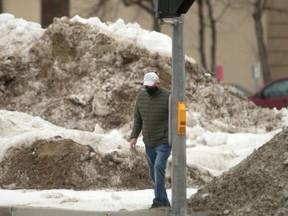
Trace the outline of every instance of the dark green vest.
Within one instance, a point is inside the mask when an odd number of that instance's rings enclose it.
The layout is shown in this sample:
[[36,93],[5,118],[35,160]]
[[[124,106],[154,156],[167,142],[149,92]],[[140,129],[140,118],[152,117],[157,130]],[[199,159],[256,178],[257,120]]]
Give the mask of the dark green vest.
[[134,114],[134,122],[133,129],[131,134],[131,138],[138,138],[142,129],[143,140],[145,144],[149,146],[154,147],[159,144],[168,143],[168,137],[169,115],[169,99],[170,91],[164,88],[160,87],[158,91],[151,97],[145,90],[141,91],[137,98]]

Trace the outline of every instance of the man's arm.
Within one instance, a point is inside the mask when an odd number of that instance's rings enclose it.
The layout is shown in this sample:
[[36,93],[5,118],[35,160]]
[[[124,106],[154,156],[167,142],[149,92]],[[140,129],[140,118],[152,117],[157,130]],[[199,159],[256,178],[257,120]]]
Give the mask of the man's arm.
[[132,138],[130,142],[130,150],[135,151],[136,150],[136,146],[137,140],[136,138]]
[[136,147],[137,139],[142,129],[142,118],[137,107],[137,104],[136,104],[134,112],[134,119],[133,126],[130,138],[131,138],[130,143],[130,149],[132,150],[136,150]]

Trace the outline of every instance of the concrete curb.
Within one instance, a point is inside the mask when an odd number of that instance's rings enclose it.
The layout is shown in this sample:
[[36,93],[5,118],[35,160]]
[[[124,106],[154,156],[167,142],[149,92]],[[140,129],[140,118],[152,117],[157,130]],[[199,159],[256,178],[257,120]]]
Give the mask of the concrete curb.
[[[72,210],[52,208],[37,207],[15,206],[0,206],[0,216],[56,216],[167,216],[171,215],[171,212],[162,210],[152,210],[146,209],[142,210],[128,211],[122,210],[124,211],[90,211]],[[197,212],[191,213],[186,215],[188,216],[207,216],[209,215],[205,212]]]
[[53,216],[106,216],[162,216],[166,214],[165,211],[144,210],[126,211],[125,210],[121,211],[92,211],[70,210],[64,209],[50,208],[34,207],[16,206],[0,206],[0,216]]
[[0,216],[11,216],[11,207],[7,206],[0,206]]

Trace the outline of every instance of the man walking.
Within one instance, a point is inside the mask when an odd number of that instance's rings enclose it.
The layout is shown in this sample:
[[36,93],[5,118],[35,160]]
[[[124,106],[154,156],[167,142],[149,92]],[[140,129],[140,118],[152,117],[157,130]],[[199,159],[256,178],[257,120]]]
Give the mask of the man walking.
[[137,98],[134,113],[134,122],[132,132],[131,134],[130,149],[135,151],[136,147],[137,139],[142,130],[143,140],[145,147],[145,151],[146,153],[150,177],[154,187],[154,199],[151,208],[165,207],[169,207],[170,205],[165,186],[165,173],[167,162],[171,152],[171,148],[168,142],[169,118],[169,101],[170,91],[160,86],[159,76],[154,72],[145,73],[143,85],[146,88],[140,92]]

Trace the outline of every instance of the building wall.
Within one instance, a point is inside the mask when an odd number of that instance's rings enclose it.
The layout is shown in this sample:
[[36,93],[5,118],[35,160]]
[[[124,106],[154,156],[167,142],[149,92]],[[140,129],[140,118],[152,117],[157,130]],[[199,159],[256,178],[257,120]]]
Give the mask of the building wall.
[[[267,47],[268,52],[269,62],[270,69],[272,73],[271,74],[272,79],[276,79],[281,77],[288,76],[288,13],[286,12],[281,13],[277,12],[269,12],[268,15],[269,19],[267,23],[268,28],[267,35],[268,44]],[[271,3],[271,7],[281,8],[283,11],[288,10],[288,1],[278,0],[273,0]]]
[[[222,82],[239,84],[251,90],[254,90],[254,81],[252,75],[252,65],[258,62],[257,51],[257,46],[252,17],[247,15],[243,10],[229,10],[217,23],[217,52],[216,61],[217,65],[222,65],[224,69],[224,78]],[[199,49],[198,30],[198,20],[197,9],[196,5],[185,15],[186,30],[185,41],[187,45],[187,54],[190,55],[200,62],[200,58],[198,50]],[[211,60],[209,55],[211,47],[211,33],[208,28],[206,35],[206,56],[207,60]],[[215,11],[215,15],[217,16],[217,11]]]
[[40,23],[41,17],[41,0],[2,0],[3,6],[3,12],[12,14],[17,18],[22,18],[29,21]]

